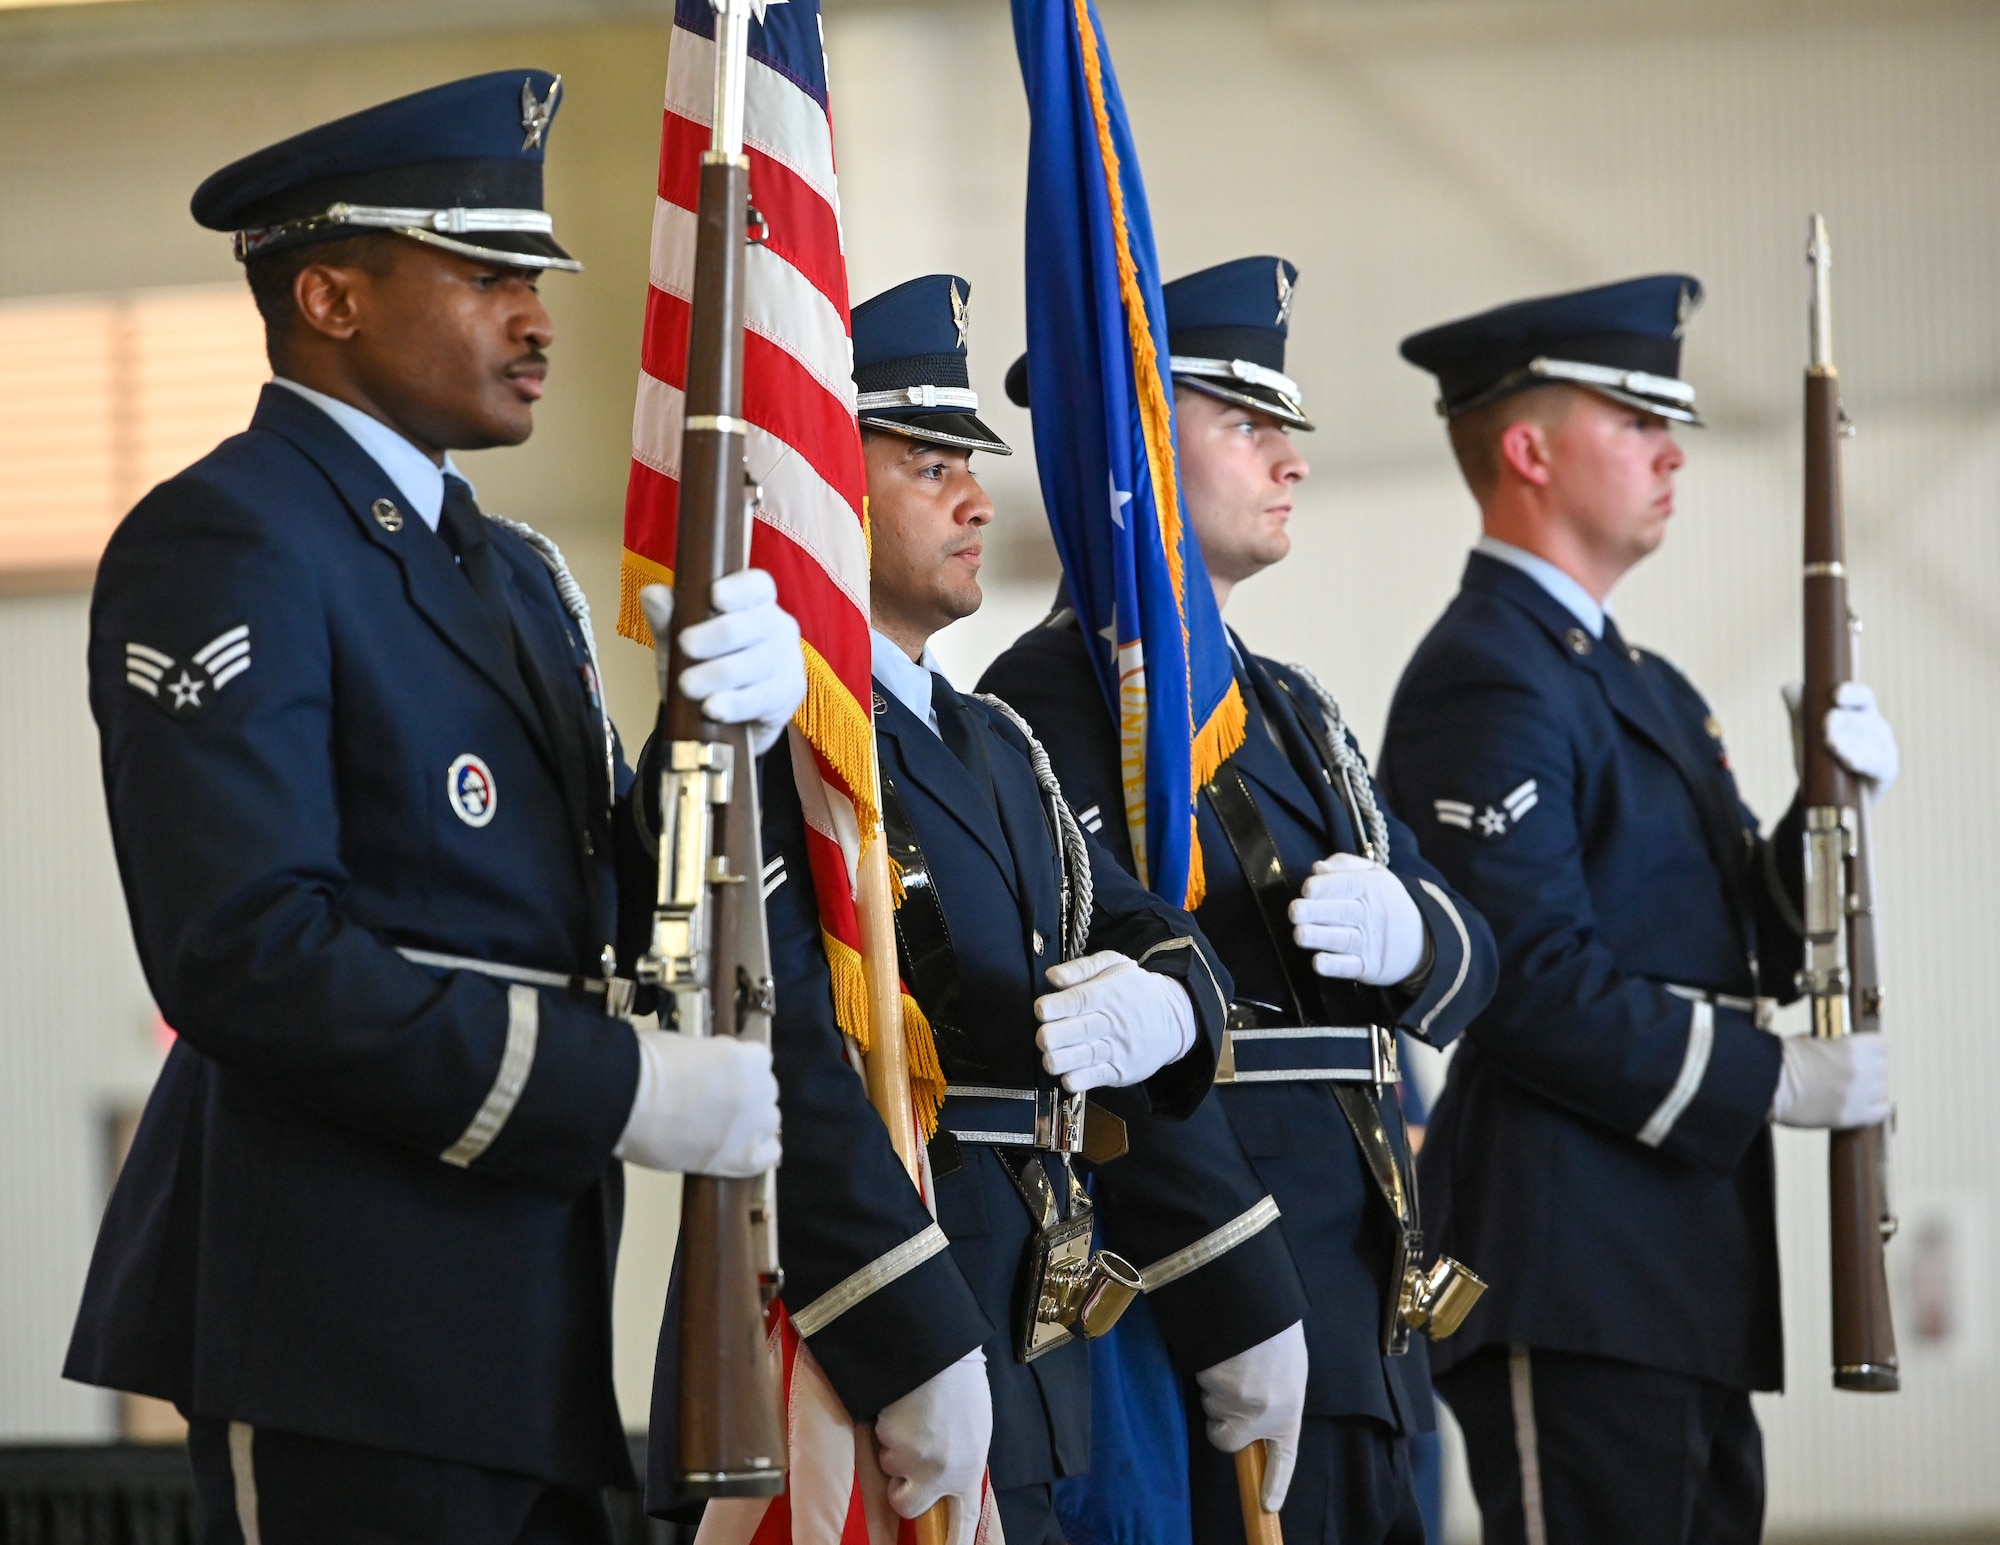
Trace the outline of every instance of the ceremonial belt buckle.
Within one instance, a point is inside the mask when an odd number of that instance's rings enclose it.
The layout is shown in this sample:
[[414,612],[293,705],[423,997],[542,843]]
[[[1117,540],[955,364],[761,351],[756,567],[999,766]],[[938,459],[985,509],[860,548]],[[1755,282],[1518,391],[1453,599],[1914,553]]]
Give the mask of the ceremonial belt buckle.
[[959,1141],[998,1147],[1030,1148],[1069,1156],[1084,1152],[1087,1095],[1063,1090],[951,1084],[947,1086],[943,1123]]
[[1214,1081],[1219,1084],[1328,1080],[1381,1086],[1397,1083],[1401,1078],[1397,1040],[1394,1028],[1381,1026],[1307,1026],[1267,1024],[1255,1005],[1232,1004]]
[[1039,1149],[1070,1155],[1083,1151],[1086,1120],[1086,1093],[1073,1093],[1057,1088],[1037,1091],[1035,1145]]
[[1144,1286],[1139,1271],[1115,1251],[1092,1251],[1094,1211],[1087,1194],[1063,1161],[1070,1192],[1070,1216],[1060,1217],[1055,1190],[1045,1165],[1032,1153],[1019,1163],[1002,1161],[1036,1224],[1017,1315],[1017,1359],[1027,1364],[1074,1339],[1093,1339],[1108,1333]]

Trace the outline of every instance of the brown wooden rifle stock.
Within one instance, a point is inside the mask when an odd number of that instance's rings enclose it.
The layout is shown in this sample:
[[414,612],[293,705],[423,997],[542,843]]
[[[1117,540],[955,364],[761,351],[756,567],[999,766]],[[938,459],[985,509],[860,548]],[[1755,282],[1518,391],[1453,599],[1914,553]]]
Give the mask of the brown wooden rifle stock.
[[[639,975],[660,990],[662,1019],[685,1035],[732,1034],[769,1043],[773,996],[772,969],[760,887],[761,859],[755,756],[748,727],[710,724],[677,684],[688,662],[679,643],[685,629],[710,617],[714,580],[747,566],[753,490],[747,476],[742,402],[745,248],[750,217],[742,128],[750,0],[717,0],[715,105],[711,146],[702,159],[679,492],[671,661],[664,712],[659,883],[651,943]],[[738,1179],[689,1174],[684,1181],[679,1251],[682,1297],[679,1337],[679,1480],[687,1494],[710,1497],[769,1497],[783,1490],[785,1478],[785,1423],[777,1369],[766,1342],[765,1308],[780,1289],[772,1176]]]
[[[1806,956],[1799,983],[1811,1000],[1815,1036],[1880,1032],[1882,1006],[1864,789],[1826,747],[1822,727],[1840,686],[1853,675],[1853,635],[1858,629],[1847,600],[1839,442],[1846,428],[1830,343],[1830,256],[1824,219],[1811,217],[1808,257],[1812,275],[1810,363],[1805,377],[1804,678],[1801,792],[1805,818],[1804,889]],[[1883,1247],[1896,1226],[1887,1195],[1886,1125],[1830,1133],[1830,1181],[1834,1384],[1839,1389],[1890,1393],[1900,1385]]]

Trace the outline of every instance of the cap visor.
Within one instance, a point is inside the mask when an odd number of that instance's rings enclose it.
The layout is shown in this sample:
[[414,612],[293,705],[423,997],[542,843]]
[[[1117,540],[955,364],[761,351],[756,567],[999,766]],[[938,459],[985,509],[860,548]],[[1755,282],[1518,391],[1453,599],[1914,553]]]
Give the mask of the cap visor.
[[1662,418],[1688,424],[1692,427],[1707,427],[1699,414],[1689,403],[1651,398],[1642,394],[1588,383],[1568,383],[1620,403],[1637,408]]
[[892,433],[923,442],[1002,455],[1012,455],[1012,449],[973,414],[937,412],[905,415],[863,414],[859,421],[865,428]]
[[1272,390],[1249,383],[1233,381],[1227,385],[1208,378],[1182,374],[1174,377],[1174,385],[1201,392],[1212,397],[1268,415],[1289,427],[1310,431],[1317,427],[1303,413],[1298,405]]
[[[398,228],[394,233],[477,260],[498,262],[511,266],[541,270],[581,271],[583,265],[573,258],[550,236],[535,232],[475,232],[458,235],[447,235],[418,228]],[[350,233],[360,228],[341,228]]]

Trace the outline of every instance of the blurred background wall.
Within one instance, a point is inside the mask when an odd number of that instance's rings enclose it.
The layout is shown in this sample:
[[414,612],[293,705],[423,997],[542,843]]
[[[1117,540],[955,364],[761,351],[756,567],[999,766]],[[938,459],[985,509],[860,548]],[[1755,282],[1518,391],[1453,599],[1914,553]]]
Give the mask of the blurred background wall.
[[[1301,267],[1290,360],[1319,422],[1289,563],[1241,590],[1229,617],[1262,651],[1307,663],[1332,687],[1372,750],[1401,664],[1451,593],[1476,524],[1430,406],[1431,385],[1395,357],[1396,340],[1420,326],[1520,295],[1675,268],[1709,286],[1684,358],[1713,428],[1683,437],[1691,456],[1669,545],[1614,597],[1624,631],[1675,659],[1713,699],[1751,803],[1775,818],[1793,786],[1777,684],[1797,672],[1798,377],[1804,353],[1804,217],[1825,211],[1835,240],[1837,352],[1858,437],[1847,445],[1851,568],[1868,629],[1864,663],[1903,739],[1906,774],[1879,818],[1901,1129],[1895,1153],[1903,1233],[1892,1249],[1907,1378],[1896,1398],[1835,1397],[1826,1378],[1824,1139],[1780,1134],[1790,1394],[1764,1401],[1774,1534],[1899,1536],[2000,1524],[2000,1392],[1991,1300],[2000,1142],[1987,1115],[2000,1066],[1983,968],[2000,916],[1988,877],[2000,835],[1989,769],[2000,763],[2000,308],[1992,271],[2000,242],[2000,8],[1960,0],[1101,0],[1169,275],[1255,251],[1281,252]],[[612,614],[667,32],[665,0],[118,0],[0,14],[0,737],[0,1440],[113,1434],[118,1407],[56,1376],[118,1136],[156,1067],[163,1039],[130,946],[100,801],[82,666],[90,562],[129,496],[244,419],[262,373],[227,243],[188,220],[185,199],[208,170],[299,127],[453,75],[533,63],[566,75],[550,156],[550,207],[588,271],[544,287],[559,328],[550,396],[528,447],[467,458],[486,506],[534,523],[560,541],[604,618]],[[854,296],[939,268],[972,281],[974,382],[1017,456],[983,463],[1002,512],[989,546],[987,610],[943,636],[939,653],[961,686],[1044,609],[1054,578],[1025,416],[1003,402],[999,380],[1022,341],[1021,231],[1027,120],[1001,0],[826,1],[837,145]],[[639,1426],[677,1205],[672,1184],[637,1176],[619,1292],[620,1390]],[[622,642],[608,649],[615,707],[635,740],[649,723],[650,662]]]

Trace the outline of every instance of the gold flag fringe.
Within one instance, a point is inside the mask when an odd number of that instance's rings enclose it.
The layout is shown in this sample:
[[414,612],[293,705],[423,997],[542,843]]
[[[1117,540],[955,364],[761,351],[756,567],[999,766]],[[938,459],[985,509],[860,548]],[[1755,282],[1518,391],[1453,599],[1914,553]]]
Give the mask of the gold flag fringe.
[[619,610],[617,628],[619,634],[650,648],[654,641],[639,600],[640,589],[657,582],[671,587],[674,582],[673,570],[626,547],[622,552]]
[[865,848],[879,827],[880,815],[873,797],[874,730],[870,708],[858,702],[827,661],[809,642],[801,642],[807,678],[807,694],[793,720],[845,785],[856,814],[859,847]]
[[936,1050],[933,1031],[916,1000],[906,992],[901,997],[903,1027],[913,1101],[926,1142],[936,1134],[946,1090],[946,1079]]
[[[1245,742],[1247,723],[1247,709],[1238,683],[1232,680],[1224,699],[1195,737],[1192,747],[1192,787],[1197,796],[1225,762]],[[1192,912],[1202,904],[1206,893],[1205,861],[1199,836],[1198,822],[1191,817],[1189,870],[1186,909]]]
[[[931,1026],[912,996],[904,991],[901,996],[901,1019],[913,1101],[926,1141],[936,1133],[946,1085]],[[830,970],[836,1020],[842,1032],[851,1038],[865,1057],[873,1049],[865,981],[859,952],[822,929],[823,943]]]

